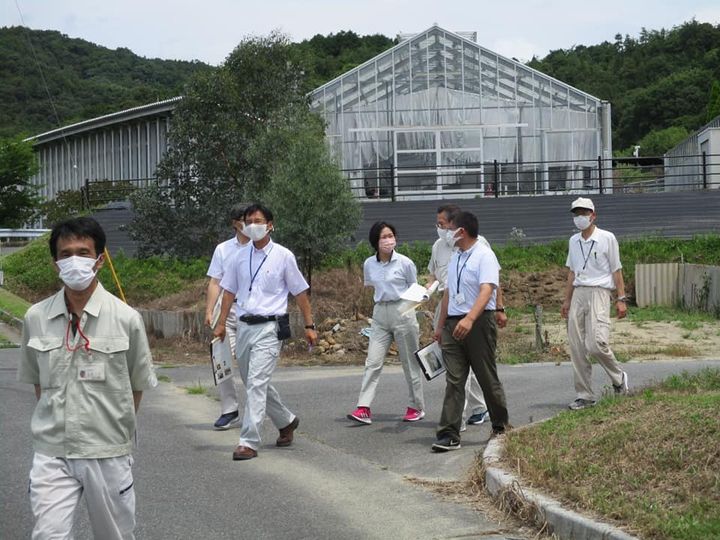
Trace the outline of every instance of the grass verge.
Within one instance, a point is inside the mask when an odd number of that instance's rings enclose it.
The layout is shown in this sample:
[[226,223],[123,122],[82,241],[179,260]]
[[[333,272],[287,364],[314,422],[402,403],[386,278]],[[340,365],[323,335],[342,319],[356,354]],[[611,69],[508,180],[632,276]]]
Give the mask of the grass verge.
[[600,515],[630,529],[640,537],[673,540],[696,540],[720,537],[720,418],[717,413],[720,408],[720,369],[706,369],[697,373],[676,375],[636,395],[602,400],[595,408],[574,412],[564,412],[545,423],[508,434],[506,446],[506,464],[534,486],[550,493],[574,507]]
[[4,288],[0,288],[0,309],[11,314],[13,316],[20,319],[24,317],[25,313],[31,304],[23,299],[15,295]]

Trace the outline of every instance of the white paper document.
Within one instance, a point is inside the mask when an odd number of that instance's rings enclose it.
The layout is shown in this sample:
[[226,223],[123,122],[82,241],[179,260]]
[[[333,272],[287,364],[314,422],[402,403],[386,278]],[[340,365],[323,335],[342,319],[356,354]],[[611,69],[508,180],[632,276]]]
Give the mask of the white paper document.
[[446,368],[439,342],[433,341],[428,345],[416,351],[415,352],[415,356],[421,368],[426,379],[429,381],[437,377],[446,371]]
[[211,367],[215,386],[232,377],[232,354],[229,341],[227,337],[222,341],[218,338],[213,339],[210,346],[211,358]]
[[411,302],[420,303],[428,300],[437,289],[440,283],[436,280],[427,288],[417,283],[412,284],[409,288],[400,295],[401,300],[407,300]]

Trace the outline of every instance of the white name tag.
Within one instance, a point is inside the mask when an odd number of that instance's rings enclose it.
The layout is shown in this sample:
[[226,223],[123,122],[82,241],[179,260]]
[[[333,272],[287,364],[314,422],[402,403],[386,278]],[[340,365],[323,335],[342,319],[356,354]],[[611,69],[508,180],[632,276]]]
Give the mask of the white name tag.
[[465,302],[464,294],[460,293],[455,296],[455,302],[459,305],[463,305]]
[[80,362],[78,366],[78,381],[105,381],[106,378],[105,373],[105,364],[97,362],[89,363],[91,362]]

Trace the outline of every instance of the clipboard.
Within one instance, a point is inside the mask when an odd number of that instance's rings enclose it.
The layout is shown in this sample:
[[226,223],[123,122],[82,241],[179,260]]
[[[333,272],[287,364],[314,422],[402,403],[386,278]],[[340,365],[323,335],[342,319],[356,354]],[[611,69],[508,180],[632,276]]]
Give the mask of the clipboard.
[[232,354],[229,341],[227,337],[222,341],[217,338],[213,339],[210,345],[210,362],[214,383],[216,386],[220,383],[232,378],[233,374],[232,365]]
[[442,351],[439,342],[433,341],[432,343],[415,351],[414,355],[420,366],[427,381],[429,381],[446,372],[446,366],[442,355]]

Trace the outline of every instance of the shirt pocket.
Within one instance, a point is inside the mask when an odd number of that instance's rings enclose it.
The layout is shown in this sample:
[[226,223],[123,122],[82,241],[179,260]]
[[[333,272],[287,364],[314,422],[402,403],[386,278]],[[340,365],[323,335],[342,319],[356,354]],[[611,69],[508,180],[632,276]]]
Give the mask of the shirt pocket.
[[33,349],[36,354],[39,374],[40,386],[45,389],[56,388],[61,385],[70,366],[70,360],[63,348],[63,337],[31,337],[28,341],[28,347]]
[[104,384],[108,389],[119,390],[124,390],[128,388],[130,384],[127,363],[127,353],[129,349],[129,339],[126,337],[120,337],[109,336],[105,337],[91,337],[89,346],[92,359],[91,361],[103,364],[105,373],[105,381],[87,381],[91,384]]
[[267,269],[269,270],[262,272],[262,280],[260,286],[261,292],[271,295],[279,294],[283,292],[284,288],[284,275],[282,270]]

